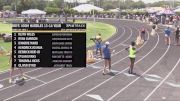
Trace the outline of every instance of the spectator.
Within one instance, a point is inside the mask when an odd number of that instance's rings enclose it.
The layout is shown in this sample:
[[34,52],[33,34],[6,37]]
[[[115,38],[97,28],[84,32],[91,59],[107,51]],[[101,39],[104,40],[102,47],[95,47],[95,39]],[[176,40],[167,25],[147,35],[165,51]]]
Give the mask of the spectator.
[[164,30],[165,38],[165,43],[166,45],[170,45],[171,41],[170,39],[171,31],[170,27],[168,27]]

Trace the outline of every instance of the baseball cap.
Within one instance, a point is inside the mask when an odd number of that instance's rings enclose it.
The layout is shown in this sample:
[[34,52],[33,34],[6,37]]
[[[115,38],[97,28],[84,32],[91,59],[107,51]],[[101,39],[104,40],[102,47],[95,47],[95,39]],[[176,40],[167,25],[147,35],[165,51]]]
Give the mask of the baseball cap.
[[107,40],[107,42],[105,42],[105,45],[109,45],[110,44]]

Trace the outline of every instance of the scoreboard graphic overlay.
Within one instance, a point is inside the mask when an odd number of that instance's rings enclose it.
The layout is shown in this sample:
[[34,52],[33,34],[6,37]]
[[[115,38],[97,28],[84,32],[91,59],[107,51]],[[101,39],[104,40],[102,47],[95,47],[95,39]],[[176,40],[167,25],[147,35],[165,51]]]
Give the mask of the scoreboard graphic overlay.
[[86,67],[86,24],[84,23],[63,23],[65,24],[57,23],[13,23],[13,29],[12,36],[13,40],[12,45],[12,66],[14,67],[23,68],[50,67],[55,67],[60,68],[65,67],[69,68],[76,67]]

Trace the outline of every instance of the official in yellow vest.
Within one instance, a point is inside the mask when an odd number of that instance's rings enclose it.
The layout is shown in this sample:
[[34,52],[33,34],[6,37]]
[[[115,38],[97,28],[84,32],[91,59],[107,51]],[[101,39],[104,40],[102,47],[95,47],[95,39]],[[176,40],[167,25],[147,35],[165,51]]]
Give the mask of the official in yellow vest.
[[130,66],[128,73],[130,74],[133,74],[133,69],[135,61],[137,50],[136,52],[135,42],[131,42],[131,45],[127,48],[125,49],[129,52]]

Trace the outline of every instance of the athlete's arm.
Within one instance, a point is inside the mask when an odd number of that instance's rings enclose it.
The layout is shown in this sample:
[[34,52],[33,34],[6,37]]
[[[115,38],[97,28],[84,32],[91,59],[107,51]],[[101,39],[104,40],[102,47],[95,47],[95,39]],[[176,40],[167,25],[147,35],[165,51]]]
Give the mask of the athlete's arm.
[[130,47],[125,48],[126,52],[127,50],[128,52]]

